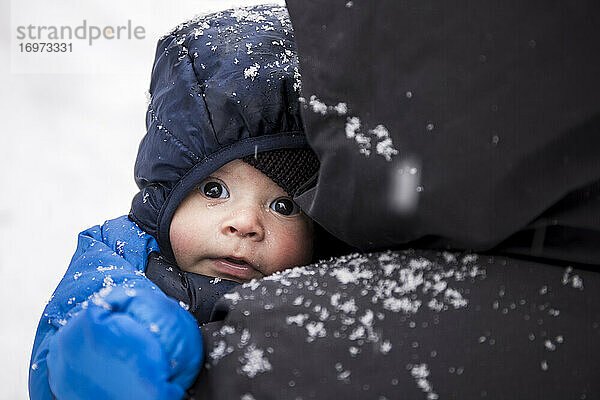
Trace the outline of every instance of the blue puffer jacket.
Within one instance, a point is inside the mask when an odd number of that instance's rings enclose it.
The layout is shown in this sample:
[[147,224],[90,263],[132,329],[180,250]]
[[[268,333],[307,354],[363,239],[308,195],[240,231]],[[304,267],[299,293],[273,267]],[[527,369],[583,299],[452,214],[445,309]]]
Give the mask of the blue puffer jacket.
[[[125,216],[91,228],[79,234],[77,249],[67,270],[45,309],[37,331],[32,355],[29,382],[30,398],[35,399],[53,399],[52,390],[64,393],[63,386],[71,386],[73,390],[71,398],[82,398],[81,394],[88,390],[94,393],[92,398],[117,398],[112,391],[120,391],[122,396],[127,393],[127,387],[112,387],[108,384],[114,371],[109,368],[103,368],[103,359],[89,359],[79,353],[99,344],[88,344],[75,340],[70,343],[59,343],[65,339],[64,330],[70,328],[72,317],[88,311],[111,313],[125,319],[125,328],[104,316],[104,326],[120,331],[122,341],[129,327],[144,329],[152,349],[163,347],[169,350],[160,355],[164,359],[154,365],[164,366],[164,371],[142,371],[149,376],[157,375],[155,383],[159,385],[159,373],[166,373],[173,386],[168,389],[173,396],[181,397],[185,388],[191,384],[199,368],[202,357],[202,344],[200,334],[194,319],[175,301],[166,297],[143,273],[149,252],[158,250],[156,241]],[[49,383],[47,363],[59,363],[73,361],[73,365],[68,366],[72,373],[65,377],[52,376]],[[86,377],[78,375],[78,371],[85,371],[88,367],[93,368],[98,381],[93,391]],[[160,308],[142,310],[134,303],[137,299]],[[56,360],[57,357],[64,357],[66,351],[73,352],[71,360]],[[169,312],[170,321],[164,322],[160,315]],[[148,366],[152,363],[141,363],[138,367]],[[178,346],[171,342],[179,342],[184,346]],[[136,387],[133,381],[129,388]],[[81,335],[87,334],[82,328]],[[95,324],[96,329],[103,325]],[[151,398],[162,398],[158,395]]]
[[303,131],[300,113],[299,91],[300,85],[295,44],[287,11],[284,7],[261,6],[225,11],[199,18],[180,25],[159,41],[150,86],[151,101],[147,113],[147,133],[140,145],[135,167],[135,178],[140,190],[133,200],[130,214],[80,233],[77,250],[65,275],[45,309],[37,331],[31,361],[29,386],[31,399],[72,398],[121,398],[170,399],[181,398],[199,370],[202,359],[202,345],[200,332],[191,314],[157,288],[144,274],[149,253],[156,250],[172,261],[173,256],[168,233],[173,214],[186,195],[208,175],[230,161],[258,152],[284,148],[303,148],[308,146]]

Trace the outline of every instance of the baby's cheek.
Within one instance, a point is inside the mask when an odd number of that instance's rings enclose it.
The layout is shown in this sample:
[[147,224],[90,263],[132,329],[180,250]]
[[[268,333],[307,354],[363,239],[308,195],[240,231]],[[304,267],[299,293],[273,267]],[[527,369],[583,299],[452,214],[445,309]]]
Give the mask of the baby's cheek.
[[171,246],[177,262],[179,266],[183,268],[187,262],[190,256],[190,251],[193,247],[193,235],[190,235],[186,229],[180,229],[176,226],[171,228],[170,232],[170,236]]
[[273,260],[270,264],[274,266],[274,270],[269,272],[272,273],[296,266],[304,265],[310,262],[312,255],[312,236],[307,228],[302,230],[291,232],[286,232],[273,241],[270,247],[272,251]]

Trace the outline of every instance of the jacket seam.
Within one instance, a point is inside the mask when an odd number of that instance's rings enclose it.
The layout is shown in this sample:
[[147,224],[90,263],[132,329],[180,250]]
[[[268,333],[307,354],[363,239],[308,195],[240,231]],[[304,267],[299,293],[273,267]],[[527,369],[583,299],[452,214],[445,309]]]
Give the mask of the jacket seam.
[[[212,130],[212,134],[215,141],[219,146],[221,145],[216,134],[216,130],[214,126],[213,119],[211,112],[208,107],[205,96],[205,87],[203,82],[201,82],[194,64],[192,56],[187,52],[187,58],[190,63],[193,72],[200,89],[201,93],[202,101],[203,104],[208,117],[208,120]],[[173,35],[174,39],[177,38]]]
[[151,103],[149,106],[149,112],[151,113],[152,119],[158,122],[162,127],[161,131],[165,130],[165,132],[175,143],[177,145],[185,152],[185,154],[192,158],[196,162],[200,160],[198,156],[174,134],[168,129],[163,121],[157,116]]

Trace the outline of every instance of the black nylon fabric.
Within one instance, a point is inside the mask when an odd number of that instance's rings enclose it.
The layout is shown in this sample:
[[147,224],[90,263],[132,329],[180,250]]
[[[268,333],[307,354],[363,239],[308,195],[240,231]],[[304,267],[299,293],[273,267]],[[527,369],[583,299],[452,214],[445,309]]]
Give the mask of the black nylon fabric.
[[[188,397],[192,399],[553,399],[600,399],[600,309],[599,240],[600,224],[600,160],[598,156],[600,124],[598,30],[594,19],[599,7],[597,2],[506,2],[360,1],[288,0],[303,74],[304,112],[308,140],[322,162],[317,186],[298,199],[311,216],[334,234],[360,248],[371,249],[409,245],[417,250],[354,254],[291,270],[237,288],[217,303],[215,316],[223,321],[208,323],[202,330],[208,358]],[[431,247],[488,250],[484,255],[427,250]]]
[[[600,196],[592,188],[600,179],[600,51],[600,32],[593,16],[600,12],[600,3],[593,1],[566,2],[554,1],[398,1],[392,0],[343,2],[287,0],[295,31],[303,80],[304,114],[308,140],[322,162],[318,185],[298,200],[309,215],[338,237],[361,249],[379,249],[409,243],[414,247],[473,249],[481,252],[502,244],[504,251],[575,262],[600,264],[597,248],[600,229]],[[586,194],[575,203],[562,201],[577,192]]]
[[142,229],[156,238],[164,256],[173,259],[169,238],[170,223],[175,210],[191,189],[211,173],[228,162],[258,152],[288,148],[307,148],[298,101],[300,85],[294,36],[286,8],[277,6],[257,6],[224,11],[200,17],[180,25],[158,42],[149,93],[151,97],[146,120],[147,132],[140,145],[135,166],[135,179],[140,191],[133,199],[130,216]]
[[202,332],[207,356],[197,381],[189,391],[191,399],[305,399],[428,399],[600,399],[600,382],[597,378],[600,367],[600,274],[586,270],[497,256],[414,250],[347,256],[296,269],[237,288],[216,304],[215,315],[222,320],[204,325]]
[[146,277],[156,284],[165,294],[176,300],[192,314],[200,326],[212,320],[211,318],[215,304],[221,297],[231,290],[240,285],[239,283],[232,281],[198,274],[181,270],[176,264],[171,263],[157,252],[153,252],[149,254],[145,273]]

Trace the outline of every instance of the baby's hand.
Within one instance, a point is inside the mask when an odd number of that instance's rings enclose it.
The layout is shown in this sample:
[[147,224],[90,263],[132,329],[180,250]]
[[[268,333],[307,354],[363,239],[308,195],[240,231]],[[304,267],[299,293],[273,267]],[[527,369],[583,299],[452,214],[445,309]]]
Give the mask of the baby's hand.
[[51,390],[57,399],[180,399],[193,381],[201,366],[203,351],[200,331],[193,317],[176,302],[157,290],[145,289],[131,289],[116,287],[104,298],[100,298],[71,319],[53,338],[50,344],[47,364]]

